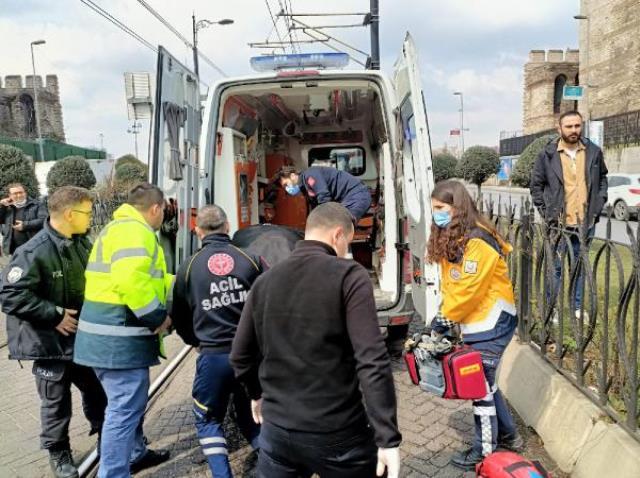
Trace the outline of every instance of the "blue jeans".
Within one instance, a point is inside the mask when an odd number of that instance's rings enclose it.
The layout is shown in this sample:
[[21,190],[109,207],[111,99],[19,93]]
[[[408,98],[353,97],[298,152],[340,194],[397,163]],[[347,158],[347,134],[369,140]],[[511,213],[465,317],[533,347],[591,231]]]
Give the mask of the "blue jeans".
[[95,372],[103,387],[108,400],[102,432],[98,478],[130,478],[130,463],[135,463],[145,455],[147,450],[145,445],[142,426],[145,409],[147,404],[150,381],[148,368],[128,369],[127,370],[94,368]]
[[468,344],[474,349],[481,352],[484,372],[489,392],[482,400],[473,400],[473,408],[475,427],[475,435],[473,445],[475,451],[486,456],[495,450],[499,441],[516,437],[516,428],[512,417],[505,400],[498,388],[496,382],[496,372],[503,353],[515,333],[515,327],[510,333],[488,341]]
[[[557,251],[558,257],[556,257],[554,267],[554,289],[559,288],[563,265],[562,257],[566,250],[567,246],[567,242],[564,237],[559,240]],[[575,292],[573,296],[571,305],[573,310],[581,310],[583,302],[584,286],[585,279],[583,270],[581,270],[578,276]],[[579,258],[580,252],[580,232],[579,228],[569,226],[566,228],[569,232],[569,246],[571,249],[574,264]],[[587,233],[587,248],[595,234],[595,225]],[[571,263],[571,270],[575,265]],[[571,262],[571,256],[569,253],[569,259]],[[548,292],[547,299],[550,299]]]
[[192,393],[193,399],[193,409],[198,438],[204,454],[207,459],[212,475],[217,478],[233,478],[228,458],[228,450],[223,428],[223,424],[227,409],[230,396],[233,395],[234,407],[236,415],[236,420],[241,432],[254,449],[258,449],[258,437],[261,429],[253,420],[249,400],[243,388],[235,378],[233,370],[229,365],[229,353],[209,353],[203,352],[197,358],[195,375]]

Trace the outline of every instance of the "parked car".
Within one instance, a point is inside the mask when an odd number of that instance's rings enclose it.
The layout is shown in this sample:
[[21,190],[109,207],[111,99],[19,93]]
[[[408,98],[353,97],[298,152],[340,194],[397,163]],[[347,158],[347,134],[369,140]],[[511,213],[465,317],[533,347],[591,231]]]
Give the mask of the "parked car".
[[628,174],[620,173],[618,174],[612,174],[608,175],[608,200],[607,207],[613,207],[613,214],[616,219],[621,220],[628,220],[631,215],[637,215],[640,204],[640,174]]

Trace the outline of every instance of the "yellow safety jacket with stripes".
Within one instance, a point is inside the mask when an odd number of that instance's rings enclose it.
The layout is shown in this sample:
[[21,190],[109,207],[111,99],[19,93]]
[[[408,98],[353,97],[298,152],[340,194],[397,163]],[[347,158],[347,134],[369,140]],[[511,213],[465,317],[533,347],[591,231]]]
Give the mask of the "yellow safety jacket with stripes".
[[517,322],[513,287],[509,277],[505,256],[511,252],[512,247],[479,225],[472,231],[461,258],[455,261],[442,260],[440,264],[442,273],[441,289],[442,299],[440,310],[443,317],[440,321],[459,324],[465,341],[470,342],[490,340],[512,332]]
[[100,233],[91,252],[86,272],[85,300],[80,316],[75,344],[74,361],[82,365],[112,369],[139,368],[151,366],[159,362],[158,356],[162,353],[162,338],[152,332],[166,320],[167,312],[166,303],[175,277],[167,273],[163,250],[160,246],[155,232],[133,206],[125,203],[114,212],[113,219]]

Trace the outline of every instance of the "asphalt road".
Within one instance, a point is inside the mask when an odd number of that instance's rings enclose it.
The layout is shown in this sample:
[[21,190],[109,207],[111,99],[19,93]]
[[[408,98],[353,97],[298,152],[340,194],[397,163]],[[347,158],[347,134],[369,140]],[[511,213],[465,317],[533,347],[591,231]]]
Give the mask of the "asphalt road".
[[[530,200],[529,194],[520,189],[510,190],[508,188],[486,186],[482,188],[483,200],[486,208],[487,201],[493,202],[494,212],[495,214],[500,206],[500,213],[504,215],[510,207],[516,207],[516,217],[520,216],[521,205],[523,201]],[[611,240],[627,245],[631,244],[627,230],[626,222],[616,220],[611,218]],[[604,214],[596,227],[595,238],[606,238],[608,218]],[[636,219],[628,221],[634,236],[636,236],[638,229],[638,223]],[[477,198],[477,188],[471,185],[469,189],[473,196]],[[536,220],[540,219],[536,211]]]

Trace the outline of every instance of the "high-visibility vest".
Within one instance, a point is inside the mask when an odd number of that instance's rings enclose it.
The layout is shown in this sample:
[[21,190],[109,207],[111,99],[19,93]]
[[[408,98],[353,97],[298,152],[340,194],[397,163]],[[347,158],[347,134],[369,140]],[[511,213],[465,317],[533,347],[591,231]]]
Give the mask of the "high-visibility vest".
[[75,346],[74,361],[87,366],[118,369],[147,367],[158,363],[158,355],[162,353],[162,339],[152,332],[165,321],[167,313],[166,304],[173,282],[174,276],[167,273],[163,250],[159,245],[155,231],[148,225],[139,211],[129,204],[124,204],[114,212],[113,220],[101,232],[92,249],[86,271],[85,301],[80,316]]

